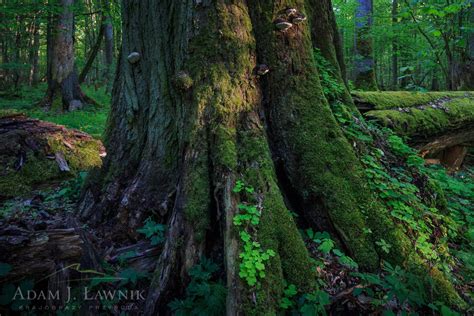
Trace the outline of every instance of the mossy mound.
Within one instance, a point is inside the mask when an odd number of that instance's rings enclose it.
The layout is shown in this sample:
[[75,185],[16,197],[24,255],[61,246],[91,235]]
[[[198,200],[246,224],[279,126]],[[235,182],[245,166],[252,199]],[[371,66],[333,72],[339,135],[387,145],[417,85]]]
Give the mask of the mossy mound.
[[398,91],[374,91],[372,92],[353,92],[352,94],[356,103],[362,107],[374,110],[382,110],[414,107],[427,104],[433,102],[458,98],[474,98],[474,92],[470,91],[439,92],[420,92]]
[[459,97],[447,101],[414,107],[397,109],[379,110],[366,111],[365,116],[370,119],[374,119],[380,122],[385,126],[393,128],[399,135],[414,136],[426,136],[424,137],[439,135],[450,131],[474,126],[474,97]]
[[[100,155],[104,150],[102,143],[87,134],[74,130],[69,130],[62,126],[47,122],[28,118],[22,114],[2,113],[0,117],[0,162],[1,166],[0,173],[0,198],[5,198],[27,194],[36,186],[47,184],[52,181],[63,179],[73,176],[80,171],[100,166],[102,162]],[[62,162],[68,171],[61,171],[59,164]]]

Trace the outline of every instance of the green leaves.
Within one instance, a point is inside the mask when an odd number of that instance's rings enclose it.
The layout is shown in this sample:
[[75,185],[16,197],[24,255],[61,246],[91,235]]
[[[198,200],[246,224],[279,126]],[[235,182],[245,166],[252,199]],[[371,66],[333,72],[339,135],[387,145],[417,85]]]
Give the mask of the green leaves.
[[380,240],[375,242],[375,244],[381,248],[384,252],[388,254],[390,251],[391,245],[384,240],[385,239],[380,239]]
[[347,266],[349,268],[354,269],[358,267],[358,264],[351,258],[347,256],[340,250],[335,247],[335,243],[330,237],[329,232],[315,232],[311,229],[307,229],[306,234],[310,240],[318,245],[318,250],[324,255],[328,255],[331,253],[337,257],[340,264]]
[[[277,254],[271,249],[263,250],[259,242],[255,240],[252,234],[255,230],[256,226],[260,223],[261,209],[255,205],[252,205],[246,202],[238,204],[239,213],[234,216],[233,220],[233,224],[239,228],[239,235],[243,245],[243,250],[239,256],[241,260],[239,276],[246,281],[249,286],[255,286],[258,282],[258,278],[265,278],[265,263],[272,257]],[[241,193],[250,194],[254,193],[253,187],[246,185],[243,181],[238,180],[233,190],[234,193]]]
[[175,299],[168,305],[175,315],[187,316],[190,315],[205,315],[216,316],[225,314],[225,304],[227,291],[225,287],[221,282],[213,280],[213,276],[218,270],[218,266],[204,256],[199,263],[191,268],[189,274],[191,277],[191,281],[186,290],[186,296],[183,300]]
[[12,270],[12,266],[11,265],[6,263],[0,262],[0,277],[4,277],[5,276]]
[[233,192],[236,193],[245,192],[250,194],[254,192],[254,191],[253,187],[245,185],[244,181],[238,180],[237,179],[235,187],[233,188]]
[[330,304],[330,298],[329,294],[325,292],[320,290],[316,290],[316,291],[303,295],[302,301],[302,305],[299,310],[302,315],[307,316],[322,315],[326,315],[325,305],[326,306]]
[[150,239],[152,245],[157,245],[164,241],[165,237],[164,236],[166,230],[166,226],[162,224],[156,223],[153,219],[149,218],[145,221],[145,225],[141,228],[137,229],[137,232],[144,234],[146,238]]
[[283,297],[280,303],[280,307],[285,310],[286,310],[294,306],[295,306],[295,304],[294,299],[297,293],[297,289],[295,285],[294,284],[290,284],[284,289],[283,293]]
[[132,268],[128,268],[123,270],[119,272],[119,277],[121,280],[120,285],[123,286],[129,283],[131,283],[135,285],[139,279],[148,277],[147,276],[147,274],[143,272],[141,272]]
[[285,283],[286,286],[283,292],[283,296],[280,302],[280,306],[283,310],[287,310],[292,315],[307,315],[309,316],[326,315],[325,305],[326,306],[330,304],[330,298],[329,294],[324,291],[320,290],[316,290],[312,292],[302,294],[299,298],[297,295],[298,291],[295,285],[293,284],[286,285],[286,281]]
[[251,236],[246,231],[241,231],[240,234],[244,247],[243,248],[244,251],[240,253],[239,257],[241,260],[239,276],[246,281],[249,286],[253,286],[257,284],[258,278],[265,278],[265,264],[270,258],[275,256],[276,254],[273,250],[269,249],[265,251],[261,249],[261,245],[257,242],[253,240]]
[[233,217],[233,221],[234,225],[239,226],[244,225],[242,224],[258,225],[260,221],[260,212],[257,208],[257,207],[253,205],[240,204],[239,203],[238,208],[243,212]]
[[324,94],[327,98],[334,99],[340,94],[344,93],[344,87],[332,73],[336,73],[334,66],[323,57],[319,49],[315,49],[314,54],[315,60]]

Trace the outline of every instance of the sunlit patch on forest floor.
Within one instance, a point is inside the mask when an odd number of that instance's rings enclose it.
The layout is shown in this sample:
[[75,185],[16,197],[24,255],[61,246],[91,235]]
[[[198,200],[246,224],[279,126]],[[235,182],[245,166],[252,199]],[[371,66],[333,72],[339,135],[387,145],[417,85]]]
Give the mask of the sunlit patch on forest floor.
[[46,92],[46,85],[40,84],[34,88],[26,86],[22,86],[13,91],[6,91],[0,95],[0,115],[4,112],[10,113],[15,112],[24,113],[29,117],[51,122],[71,128],[78,129],[100,139],[104,130],[110,106],[110,94],[106,94],[105,87],[96,88],[93,86],[82,85],[82,89],[86,94],[97,102],[97,105],[89,105],[79,111],[75,111],[64,113],[59,109],[54,109],[47,111],[41,108],[38,104],[44,97]]

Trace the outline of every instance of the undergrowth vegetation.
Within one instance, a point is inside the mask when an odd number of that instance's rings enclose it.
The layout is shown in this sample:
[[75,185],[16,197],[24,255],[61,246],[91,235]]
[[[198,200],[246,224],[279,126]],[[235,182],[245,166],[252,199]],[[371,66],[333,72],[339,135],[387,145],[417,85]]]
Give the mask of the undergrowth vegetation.
[[192,267],[189,272],[191,280],[185,292],[185,298],[172,301],[169,305],[176,316],[197,315],[203,315],[216,316],[225,314],[225,305],[227,289],[222,282],[215,278],[219,268],[217,265],[208,259],[203,257],[200,262],[200,263]]
[[[250,286],[258,286],[258,280],[265,277],[265,263],[276,254],[274,250],[270,249],[263,250],[261,245],[256,239],[257,226],[260,222],[260,218],[262,210],[261,205],[254,205],[244,201],[238,205],[239,212],[233,219],[233,223],[239,230],[239,235],[243,246],[243,250],[239,256],[241,260],[239,275]],[[242,196],[254,194],[254,188],[250,186],[245,185],[245,183],[239,180],[233,190],[234,193],[242,193]]]
[[[340,104],[334,104],[334,111],[347,136],[353,143],[363,165],[370,187],[382,202],[395,221],[404,227],[405,232],[410,238],[412,245],[428,266],[441,270],[455,286],[465,300],[473,302],[472,292],[467,285],[472,280],[473,226],[474,185],[473,171],[469,169],[464,172],[456,174],[448,174],[444,168],[425,166],[423,159],[418,156],[415,150],[408,146],[402,138],[396,135],[389,128],[383,128],[355,117],[344,116]],[[434,301],[430,289],[423,286],[431,282],[429,274],[425,281],[400,267],[393,267],[384,262],[385,271],[378,275],[357,274],[365,282],[369,281],[383,289],[387,289],[385,305],[395,297],[404,311],[414,311],[420,308],[427,308],[448,315],[449,308],[440,302]],[[380,240],[375,243],[386,252],[390,252],[390,240]]]

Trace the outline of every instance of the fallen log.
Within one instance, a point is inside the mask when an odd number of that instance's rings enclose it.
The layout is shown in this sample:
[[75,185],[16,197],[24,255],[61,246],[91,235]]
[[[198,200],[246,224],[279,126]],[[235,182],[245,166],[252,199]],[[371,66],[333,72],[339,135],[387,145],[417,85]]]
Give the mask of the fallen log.
[[97,273],[104,272],[100,262],[107,262],[113,265],[121,265],[126,263],[127,267],[146,273],[152,272],[155,268],[157,259],[162,249],[161,245],[152,246],[148,240],[143,240],[133,244],[121,247],[112,246],[107,249],[101,249],[97,243],[101,241],[82,228],[75,218],[71,217],[66,218],[50,215],[43,210],[36,219],[29,215],[18,218],[14,215],[0,223],[0,262],[9,266],[10,270],[5,276],[0,275],[0,283],[13,283],[25,278],[32,279],[36,281],[47,280],[50,286],[56,286],[60,283],[68,283],[64,278],[68,277],[71,271],[83,277],[87,277],[90,271]]
[[105,152],[102,143],[89,135],[80,131],[67,128],[63,126],[30,118],[22,114],[8,113],[10,114],[0,114],[0,200],[10,197],[22,195],[31,191],[35,186],[54,180],[67,178],[82,170],[86,170],[101,165],[101,157]]
[[366,118],[377,122],[392,129],[399,135],[406,136],[410,145],[418,149],[422,157],[433,159],[439,159],[441,163],[451,169],[456,169],[460,167],[466,154],[465,145],[474,144],[474,92],[437,92],[423,93],[401,92],[356,92],[354,97],[356,104]]
[[58,265],[66,266],[73,263],[78,263],[83,253],[82,246],[83,242],[81,238],[74,228],[65,228],[36,230],[31,230],[12,225],[0,228],[0,252],[2,255],[1,261],[11,266],[11,271],[5,276],[0,279],[0,283],[17,281],[24,278],[32,278],[38,280],[47,278],[56,272]]
[[404,108],[408,108],[426,105],[439,104],[444,101],[459,98],[474,98],[474,92],[470,91],[455,91],[433,92],[420,92],[398,91],[370,91],[368,92],[356,91],[351,93],[356,105],[362,113],[371,110],[383,110]]
[[392,128],[397,134],[406,136],[417,141],[429,141],[436,137],[454,133],[474,127],[474,98],[454,98],[456,99],[446,100],[439,104],[425,105],[414,107],[368,111],[364,114],[368,119],[376,121],[385,126]]
[[438,152],[444,149],[449,147],[462,145],[463,146],[469,146],[470,144],[474,144],[474,125],[472,126],[468,126],[464,129],[444,135],[436,137],[426,140],[415,140],[417,139],[411,140],[415,147],[419,150],[422,156],[426,156],[429,152]]

